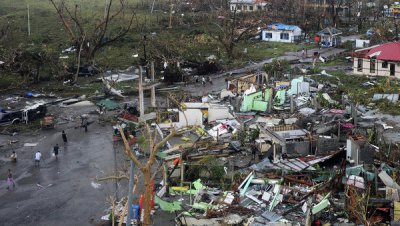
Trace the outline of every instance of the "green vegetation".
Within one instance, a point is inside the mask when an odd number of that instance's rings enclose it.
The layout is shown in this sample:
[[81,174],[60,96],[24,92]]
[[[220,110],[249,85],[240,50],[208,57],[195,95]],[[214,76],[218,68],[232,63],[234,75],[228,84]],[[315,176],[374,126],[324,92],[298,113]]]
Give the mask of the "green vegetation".
[[[121,40],[103,48],[96,54],[96,63],[101,70],[122,69],[139,64],[144,55],[144,48],[146,48],[146,56],[155,60],[156,68],[162,69],[163,61],[185,61],[197,63],[203,63],[209,55],[216,55],[218,64],[226,69],[235,68],[245,65],[249,61],[259,61],[267,58],[280,56],[289,51],[298,51],[301,47],[294,44],[272,43],[263,42],[246,38],[236,43],[233,52],[235,56],[230,60],[221,43],[215,38],[217,27],[214,21],[218,17],[217,13],[207,12],[185,12],[183,16],[179,14],[174,15],[172,20],[173,28],[167,28],[169,20],[168,3],[156,3],[153,13],[149,13],[148,3],[141,1],[129,2],[130,8],[136,13],[133,28]],[[17,3],[12,0],[2,0],[0,4],[0,60],[6,61],[5,67],[9,70],[1,69],[1,88],[10,88],[9,84],[21,81],[20,76],[24,77],[23,82],[28,83],[32,82],[33,75],[36,70],[31,67],[27,69],[30,73],[21,74],[16,72],[8,62],[13,56],[15,49],[35,49],[51,57],[53,66],[48,65],[41,68],[39,79],[47,78],[61,80],[66,78],[66,68],[75,65],[75,53],[61,54],[61,50],[68,48],[73,44],[50,1],[44,1],[24,0]],[[90,22],[102,17],[104,12],[104,0],[82,1],[75,0],[66,2],[71,9],[76,3],[79,7],[85,27],[90,30]],[[238,29],[253,23],[254,18],[237,16],[240,20],[245,21],[244,25],[240,25]],[[28,36],[27,13],[27,7],[28,3],[30,11],[31,34]],[[118,31],[119,27],[113,24],[110,29],[111,33]],[[59,59],[58,56],[69,56],[65,59]],[[248,53],[243,53],[246,47]],[[132,57],[137,53],[139,57]],[[127,15],[126,20],[130,19]]]
[[400,105],[397,103],[392,103],[386,100],[372,101],[372,98],[375,93],[386,94],[398,94],[400,89],[400,85],[397,80],[389,80],[391,79],[386,77],[382,77],[374,78],[376,84],[372,86],[363,86],[362,84],[371,80],[371,79],[365,76],[351,75],[346,74],[344,71],[326,71],[333,76],[332,77],[317,75],[312,76],[312,80],[313,79],[320,83],[325,83],[325,82],[339,86],[331,97],[336,100],[340,101],[342,94],[348,95],[354,103],[363,105],[368,106],[375,106],[384,113],[396,115],[400,115]]

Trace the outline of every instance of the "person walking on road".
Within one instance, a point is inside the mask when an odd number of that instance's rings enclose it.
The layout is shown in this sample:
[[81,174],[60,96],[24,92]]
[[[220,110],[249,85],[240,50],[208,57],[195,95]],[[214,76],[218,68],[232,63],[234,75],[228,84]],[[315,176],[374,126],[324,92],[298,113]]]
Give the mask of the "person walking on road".
[[17,155],[15,151],[13,151],[10,157],[10,160],[15,163],[17,162]]
[[8,191],[11,185],[14,187],[15,187],[15,182],[14,182],[12,174],[10,169],[8,169],[7,184],[7,189]]
[[85,130],[86,133],[88,130],[88,122],[85,122],[85,124],[83,126]]
[[212,86],[213,83],[211,77],[212,76],[208,76],[208,81]]
[[58,144],[56,144],[53,149],[53,152],[57,162],[58,159],[59,148]]
[[205,86],[206,82],[206,80],[204,76],[202,78],[202,85]]
[[35,154],[35,166],[40,166],[40,162],[41,158],[42,155],[40,151],[37,151]]
[[63,129],[62,134],[62,138],[64,143],[67,143],[67,137],[65,132]]

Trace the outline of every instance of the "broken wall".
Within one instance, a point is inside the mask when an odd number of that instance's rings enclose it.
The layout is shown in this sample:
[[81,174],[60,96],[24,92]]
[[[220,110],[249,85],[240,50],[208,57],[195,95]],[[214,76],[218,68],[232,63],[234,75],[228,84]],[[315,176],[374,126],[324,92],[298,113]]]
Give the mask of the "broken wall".
[[302,156],[306,156],[310,154],[310,141],[288,141],[290,142],[286,142],[287,154],[299,154]]
[[208,110],[208,122],[211,122],[222,119],[230,119],[234,118],[229,112],[229,108],[227,107],[223,107],[217,106],[219,107],[210,107]]
[[329,154],[329,152],[338,150],[339,146],[339,143],[337,138],[336,136],[332,138],[320,137],[318,138],[316,142],[316,150],[315,155],[322,155]]
[[355,165],[364,164],[373,164],[375,151],[370,147],[369,143],[364,140],[354,140],[351,138],[347,140],[346,146],[347,150],[346,155],[347,160],[354,160]]
[[243,99],[240,111],[244,112],[253,111],[257,111],[264,112],[267,110],[271,91],[270,89],[266,89],[264,92],[260,91],[247,95],[243,96]]

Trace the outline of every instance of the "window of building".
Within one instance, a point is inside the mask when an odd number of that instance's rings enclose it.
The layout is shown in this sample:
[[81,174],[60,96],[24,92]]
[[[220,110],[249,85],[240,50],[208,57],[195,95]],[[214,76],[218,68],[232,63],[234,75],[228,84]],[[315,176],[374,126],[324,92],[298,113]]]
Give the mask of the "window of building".
[[388,61],[383,61],[382,64],[382,68],[388,68]]
[[265,39],[271,39],[272,37],[272,33],[265,33]]
[[257,5],[257,10],[262,10],[262,6],[261,5]]
[[287,33],[281,33],[280,35],[280,39],[285,40],[289,40],[289,34]]
[[249,11],[253,11],[253,6],[249,6]]
[[357,64],[357,70],[358,72],[362,72],[363,63],[363,59],[358,59]]
[[375,73],[375,66],[376,60],[371,59],[370,62],[370,73]]

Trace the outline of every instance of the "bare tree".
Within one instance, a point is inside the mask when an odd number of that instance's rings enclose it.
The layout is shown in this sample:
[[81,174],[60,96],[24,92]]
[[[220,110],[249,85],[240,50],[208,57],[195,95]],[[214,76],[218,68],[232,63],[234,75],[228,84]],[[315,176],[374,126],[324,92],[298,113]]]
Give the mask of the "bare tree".
[[124,150],[126,155],[133,161],[136,166],[141,172],[143,174],[145,187],[144,192],[144,200],[143,205],[144,211],[143,226],[150,226],[151,224],[150,214],[151,210],[151,198],[152,192],[151,182],[156,174],[154,172],[152,175],[152,167],[155,161],[157,152],[165,145],[167,141],[177,134],[177,132],[174,128],[170,132],[166,137],[160,140],[156,138],[155,132],[152,132],[149,126],[145,122],[144,124],[145,129],[144,129],[146,140],[146,144],[143,149],[148,147],[149,151],[149,157],[146,163],[140,162],[132,150],[123,132],[122,128],[119,129],[120,134],[121,133],[124,144]]
[[[106,3],[103,17],[86,19],[82,15],[83,13],[79,5],[75,5],[72,7],[67,6],[65,0],[60,0],[57,4],[56,0],[49,0],[55,8],[60,19],[76,50],[76,62],[78,66],[74,81],[77,81],[81,59],[82,57],[87,64],[94,66],[95,64],[95,55],[99,50],[108,45],[119,40],[129,32],[132,26],[135,15],[129,8],[125,0],[120,0],[115,4],[115,0],[109,0]],[[87,25],[88,20],[92,24]],[[129,14],[124,12],[129,11]]]
[[329,5],[329,9],[332,23],[332,26],[336,27],[337,25],[339,12],[342,8],[344,3],[344,0],[328,0]]
[[238,13],[237,15],[237,10],[232,11],[228,10],[223,10],[219,17],[220,23],[214,23],[216,29],[215,33],[210,31],[212,37],[220,43],[224,49],[227,56],[231,60],[234,56],[234,49],[240,41],[242,41],[256,34],[255,30],[261,23],[261,21],[255,21],[250,18],[246,22],[245,14],[241,14],[239,19]]

